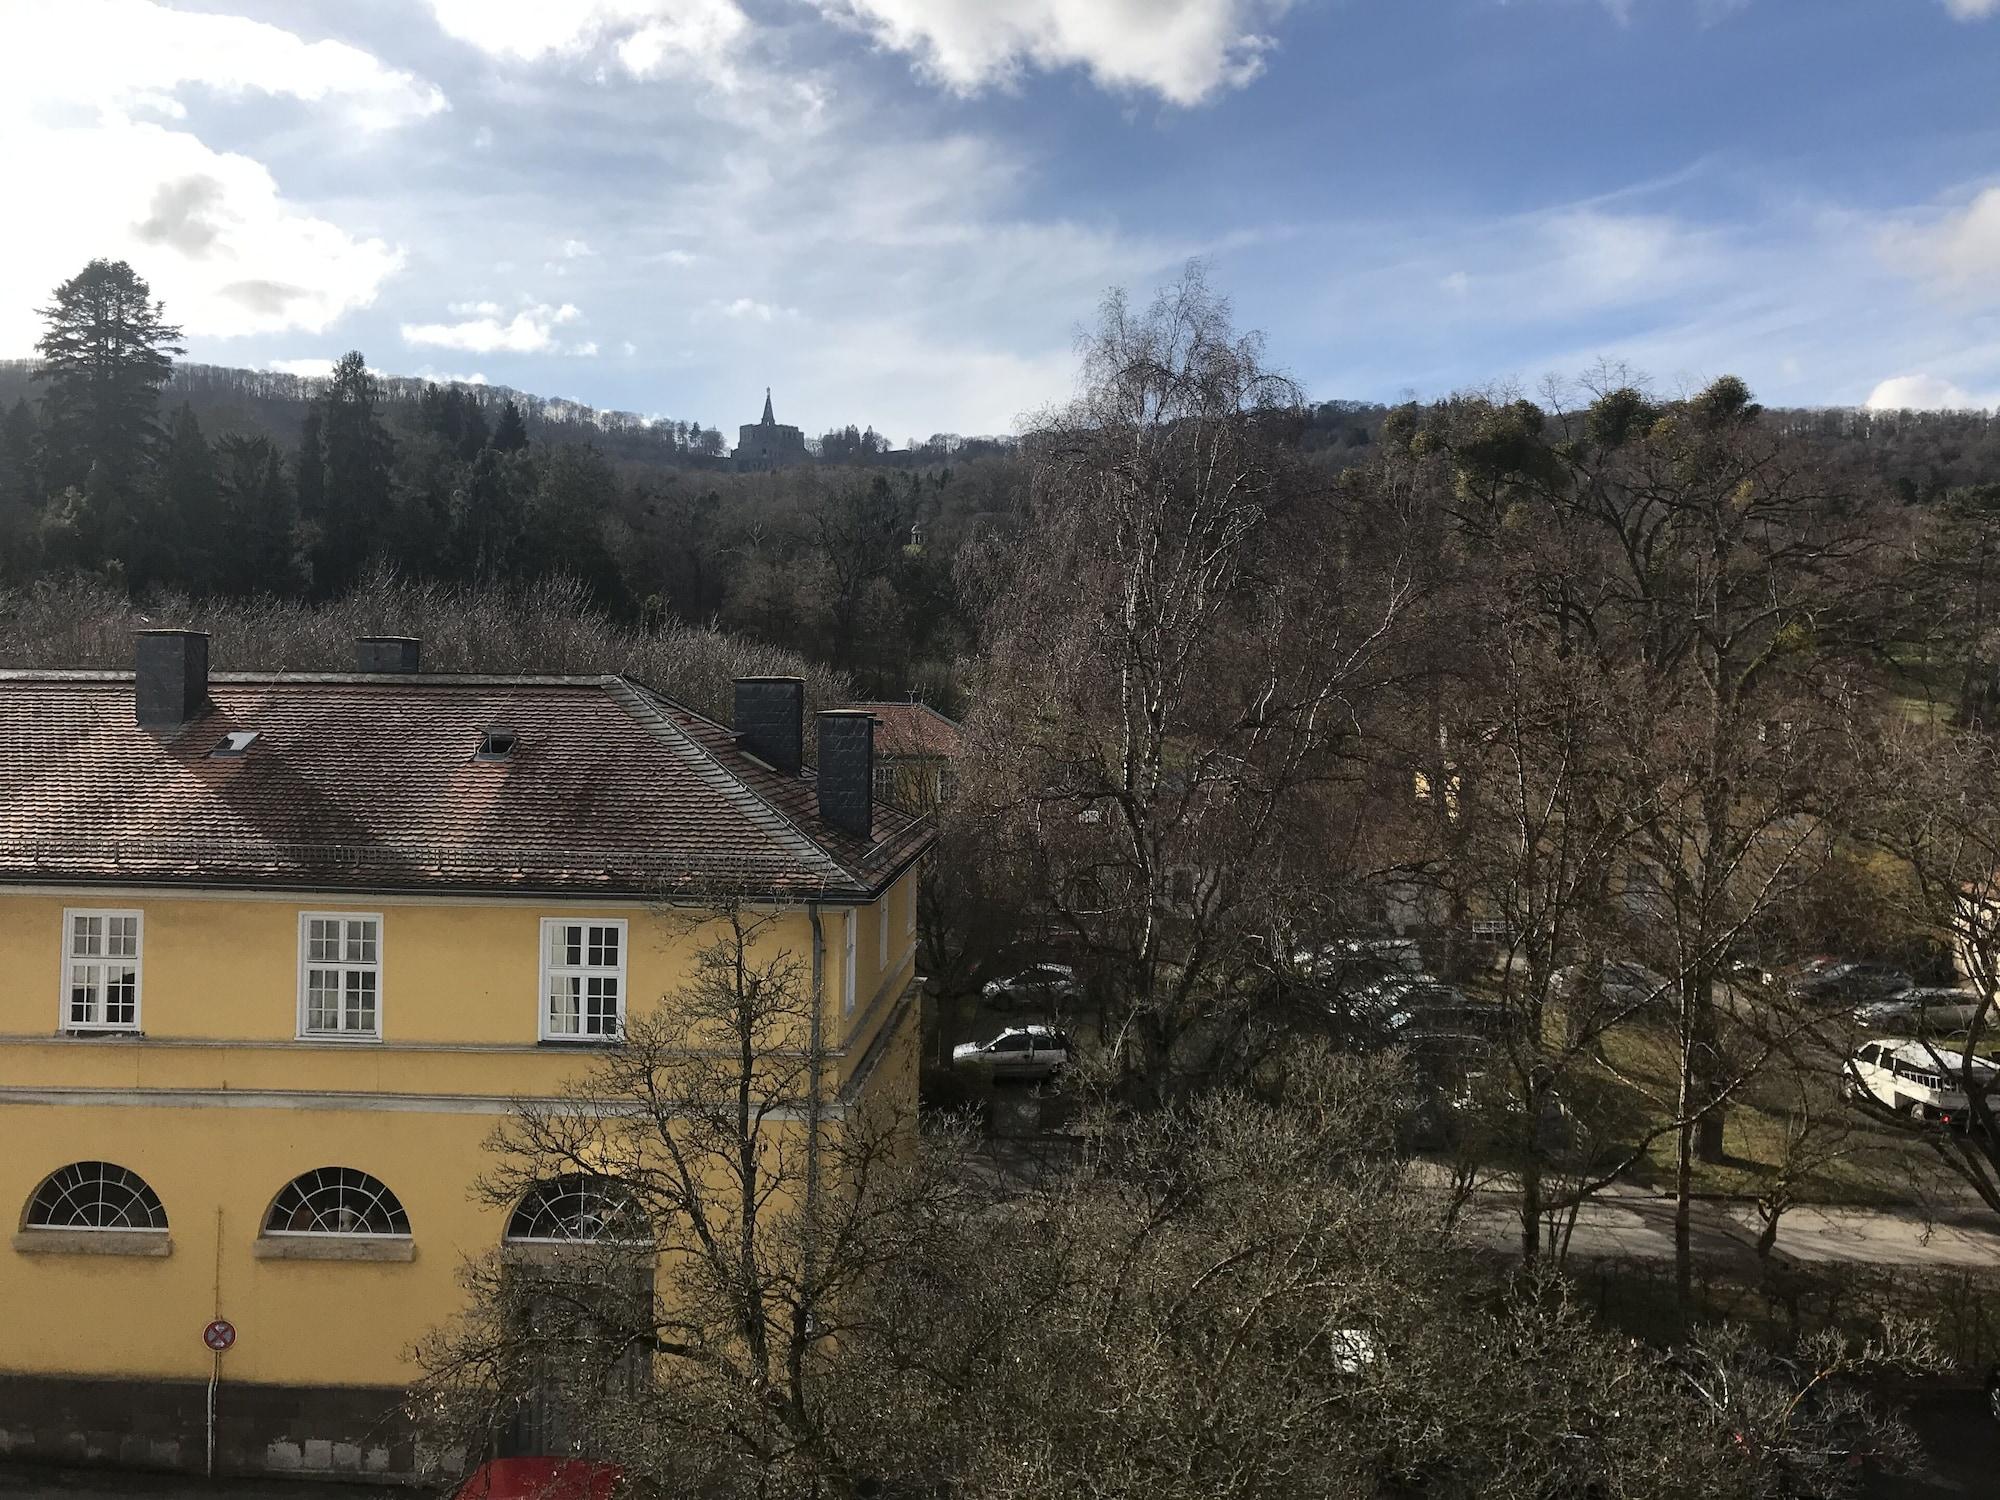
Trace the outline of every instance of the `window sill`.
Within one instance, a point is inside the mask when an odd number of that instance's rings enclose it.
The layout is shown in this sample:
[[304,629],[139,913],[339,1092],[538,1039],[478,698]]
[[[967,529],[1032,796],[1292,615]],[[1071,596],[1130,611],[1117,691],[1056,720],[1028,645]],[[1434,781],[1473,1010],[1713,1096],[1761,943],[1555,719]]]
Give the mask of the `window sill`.
[[45,1229],[19,1231],[12,1238],[13,1249],[23,1254],[63,1254],[163,1258],[171,1254],[170,1235],[165,1231],[106,1231]]
[[261,1236],[253,1243],[253,1258],[264,1260],[348,1261],[353,1262],[409,1262],[415,1259],[414,1240],[407,1236],[327,1235]]
[[344,1045],[379,1045],[383,1040],[380,1034],[340,1033],[333,1032],[299,1032],[294,1039],[302,1043]]
[[63,1038],[77,1040],[96,1040],[121,1038],[141,1039],[145,1035],[139,1027],[63,1027],[58,1034]]
[[610,1036],[546,1036],[539,1038],[538,1045],[558,1049],[600,1049],[621,1046],[625,1039],[622,1035]]

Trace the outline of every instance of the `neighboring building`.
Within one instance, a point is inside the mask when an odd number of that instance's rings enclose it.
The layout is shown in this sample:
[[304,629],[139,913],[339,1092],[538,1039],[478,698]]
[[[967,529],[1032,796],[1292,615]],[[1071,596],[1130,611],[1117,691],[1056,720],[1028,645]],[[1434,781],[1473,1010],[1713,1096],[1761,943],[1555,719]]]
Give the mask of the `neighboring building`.
[[737,470],[754,471],[769,470],[807,462],[810,456],[799,428],[775,422],[770,391],[768,387],[760,421],[755,424],[744,424],[739,427],[739,444],[732,455]]
[[[206,635],[142,631],[135,672],[0,672],[0,1196],[18,1229],[0,1250],[0,1453],[202,1470],[212,1440],[219,1469],[406,1475],[412,1446],[394,1419],[415,1341],[458,1309],[460,1262],[562,1211],[553,1200],[493,1210],[470,1196],[488,1136],[513,1099],[547,1096],[685,979],[702,892],[733,891],[768,911],[784,945],[811,961],[834,1061],[826,1083],[834,1109],[885,1093],[915,1103],[915,869],[932,836],[923,823],[873,798],[872,718],[848,711],[818,716],[819,774],[804,771],[803,683],[789,678],[738,682],[735,732],[626,678],[420,675],[413,641],[365,641],[356,674],[208,674]],[[203,1329],[220,1316],[238,1338],[213,1366]]]
[[854,703],[851,707],[871,713],[877,722],[875,745],[875,792],[881,800],[901,808],[925,812],[950,799],[955,789],[956,765],[964,750],[964,733],[960,724],[921,702]]

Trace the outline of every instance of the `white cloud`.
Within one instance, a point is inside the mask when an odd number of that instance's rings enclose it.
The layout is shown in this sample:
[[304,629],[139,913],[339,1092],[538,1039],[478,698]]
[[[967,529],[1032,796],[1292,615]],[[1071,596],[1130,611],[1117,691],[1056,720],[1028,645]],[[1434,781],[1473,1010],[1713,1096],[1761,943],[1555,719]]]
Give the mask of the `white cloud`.
[[824,13],[859,24],[885,48],[912,55],[923,72],[961,94],[1011,82],[1025,66],[1052,70],[1079,65],[1103,88],[1151,92],[1176,105],[1192,105],[1257,77],[1274,40],[1259,28],[1283,16],[1292,0],[1010,0],[813,0]]
[[2000,405],[2000,394],[1976,395],[1945,379],[1927,374],[1911,374],[1889,378],[1876,385],[1864,404],[1871,411],[1914,410],[1991,410]]
[[564,257],[570,259],[589,257],[595,253],[587,242],[580,239],[572,238],[564,241],[561,247],[561,252]]
[[691,64],[718,61],[749,28],[749,20],[731,0],[484,0],[428,0],[433,14],[443,31],[487,53],[531,63],[551,56],[582,56],[608,44],[629,73],[642,77],[659,76]]
[[215,149],[182,125],[195,96],[256,94],[297,100],[350,139],[355,125],[384,127],[430,116],[448,107],[438,89],[343,42],[314,41],[245,17],[175,10],[141,0],[65,0],[7,7],[7,43],[0,51],[0,135],[7,143],[10,200],[33,207],[35,233],[0,236],[0,353],[23,353],[40,330],[33,312],[51,288],[95,256],[128,259],[190,336],[234,337],[286,330],[321,331],[352,309],[370,305],[403,255],[378,237],[355,234],[285,199],[265,165],[243,154]]
[[477,317],[498,318],[504,311],[500,304],[490,301],[448,303],[448,312],[454,317]]
[[8,44],[0,52],[0,110],[50,101],[116,111],[137,109],[180,118],[186,111],[174,94],[192,86],[227,95],[255,93],[289,97],[317,105],[335,102],[362,124],[379,128],[434,114],[449,107],[440,90],[345,43],[327,40],[310,42],[279,27],[242,17],[171,10],[144,0],[65,0],[7,7]]
[[747,297],[738,297],[726,303],[718,299],[711,303],[711,308],[726,318],[769,323],[778,318],[796,316],[796,310],[760,301]]
[[1441,278],[1440,287],[1458,297],[1466,296],[1470,288],[1470,276],[1465,272],[1460,270],[1452,272]]
[[1944,0],[1947,9],[1956,19],[1968,21],[2000,15],[2000,0]]
[[33,309],[91,257],[127,258],[166,304],[167,316],[195,336],[231,337],[293,329],[319,333],[348,311],[372,304],[384,282],[403,265],[401,253],[377,238],[356,236],[285,201],[267,169],[247,156],[214,151],[193,136],[146,123],[112,119],[94,127],[52,128],[23,123],[9,135],[10,194],[15,203],[37,205],[35,233],[0,236],[0,352],[23,353],[40,331]]
[[[538,303],[525,308],[503,323],[498,309],[489,304],[480,304],[478,315],[456,323],[402,324],[400,332],[406,344],[452,348],[474,353],[586,353],[584,346],[565,350],[555,337],[555,329],[580,317],[579,309],[566,302],[559,306]],[[595,352],[595,344],[587,346],[588,352]]]
[[1980,192],[1965,208],[1922,223],[1905,223],[1892,228],[1884,237],[1884,248],[1890,260],[1907,274],[1953,288],[1969,288],[1977,293],[1992,294],[2000,284],[2000,186]]

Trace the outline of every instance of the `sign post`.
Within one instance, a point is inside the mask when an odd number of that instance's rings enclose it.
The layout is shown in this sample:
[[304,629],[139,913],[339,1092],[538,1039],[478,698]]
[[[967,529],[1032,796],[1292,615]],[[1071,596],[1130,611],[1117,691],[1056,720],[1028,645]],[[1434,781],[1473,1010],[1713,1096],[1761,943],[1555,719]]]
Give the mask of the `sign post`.
[[212,1478],[215,1472],[216,1426],[216,1397],[222,1353],[232,1347],[236,1339],[236,1332],[232,1323],[217,1316],[202,1329],[202,1342],[211,1352],[211,1376],[207,1393],[207,1474]]

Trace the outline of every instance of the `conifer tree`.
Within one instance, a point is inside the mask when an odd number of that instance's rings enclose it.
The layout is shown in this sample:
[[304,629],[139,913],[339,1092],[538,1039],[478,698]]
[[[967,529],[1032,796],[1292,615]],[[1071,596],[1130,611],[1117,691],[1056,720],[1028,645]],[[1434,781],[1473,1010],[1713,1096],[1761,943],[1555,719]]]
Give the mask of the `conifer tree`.
[[516,452],[527,447],[529,440],[524,421],[516,403],[510,398],[504,404],[491,440],[492,447],[502,453]]
[[122,491],[145,466],[158,433],[156,418],[158,390],[171,373],[173,355],[181,353],[179,328],[167,323],[147,284],[126,262],[97,259],[54,290],[52,303],[39,310],[48,328],[36,346],[43,360],[34,377],[45,384],[43,407],[49,482],[52,486],[87,485],[93,465],[103,468],[98,484]]

